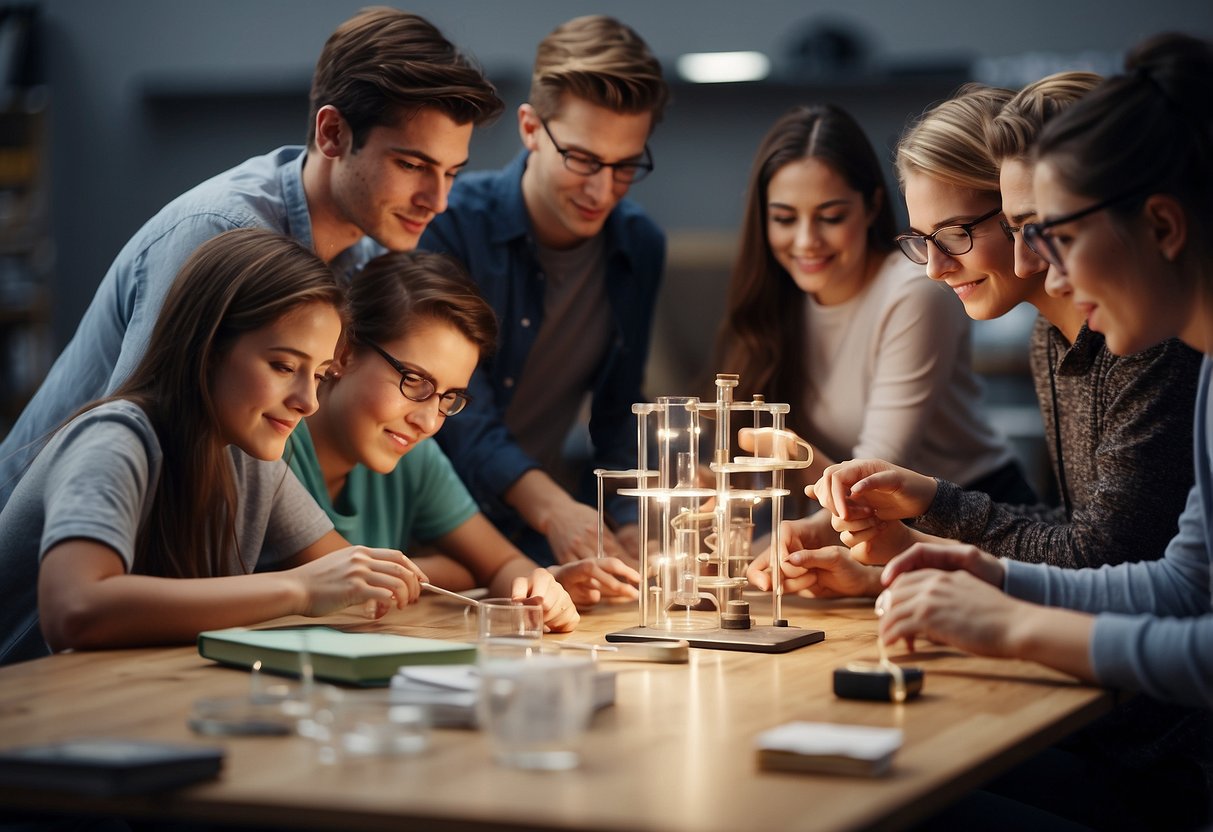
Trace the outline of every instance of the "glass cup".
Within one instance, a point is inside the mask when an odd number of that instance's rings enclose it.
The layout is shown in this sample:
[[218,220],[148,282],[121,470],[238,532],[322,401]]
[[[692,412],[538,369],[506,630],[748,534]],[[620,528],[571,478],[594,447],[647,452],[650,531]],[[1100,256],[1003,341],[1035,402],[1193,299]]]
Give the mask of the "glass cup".
[[390,691],[347,691],[330,687],[319,698],[312,716],[313,726],[309,736],[317,742],[319,758],[322,763],[335,764],[352,758],[412,755],[425,750],[429,742],[429,720],[425,707],[393,701]]
[[481,685],[477,703],[478,723],[487,735],[494,759],[500,764],[523,769],[554,771],[571,769],[579,764],[581,742],[592,712],[593,663],[587,660],[533,655],[525,658],[491,660],[480,664]]
[[481,600],[478,609],[478,651],[480,660],[521,658],[539,653],[543,630],[543,610],[539,598],[519,601],[508,598],[488,598]]

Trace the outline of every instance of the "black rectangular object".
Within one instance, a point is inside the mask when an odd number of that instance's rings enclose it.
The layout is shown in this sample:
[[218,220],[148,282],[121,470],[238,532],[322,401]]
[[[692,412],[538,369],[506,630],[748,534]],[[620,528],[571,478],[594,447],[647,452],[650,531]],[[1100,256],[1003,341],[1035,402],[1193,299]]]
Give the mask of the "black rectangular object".
[[[894,679],[893,674],[874,664],[870,669],[866,668],[844,667],[835,669],[833,675],[833,688],[835,695],[843,698],[893,702]],[[917,667],[905,667],[901,669],[904,678],[906,701],[918,696],[922,689],[924,674],[922,669]]]
[[219,747],[120,739],[80,739],[18,747],[0,751],[0,786],[54,790],[101,797],[150,793],[215,778],[222,768],[224,750]]

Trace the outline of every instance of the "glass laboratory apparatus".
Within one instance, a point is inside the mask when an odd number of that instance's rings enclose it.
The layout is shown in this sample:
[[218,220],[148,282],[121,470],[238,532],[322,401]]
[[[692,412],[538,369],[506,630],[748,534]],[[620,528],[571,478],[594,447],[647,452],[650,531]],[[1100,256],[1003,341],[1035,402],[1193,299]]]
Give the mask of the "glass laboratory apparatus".
[[[783,617],[781,582],[773,581],[770,625],[755,625],[742,593],[750,560],[756,509],[769,503],[770,540],[776,540],[785,495],[784,472],[807,467],[812,461],[811,447],[784,426],[789,405],[766,402],[761,395],[743,403],[732,400],[739,377],[733,373],[716,375],[716,402],[704,402],[694,397],[660,397],[654,402],[633,404],[637,419],[638,469],[625,471],[597,470],[599,494],[599,557],[603,554],[601,539],[605,521],[603,496],[607,479],[634,483],[617,489],[619,494],[639,499],[640,573],[645,577],[639,601],[640,626],[606,635],[607,641],[688,640],[692,646],[763,652],[783,652],[824,639],[824,632],[791,627]],[[734,450],[734,430],[750,428],[752,451]],[[777,547],[772,548],[772,572],[779,575],[782,559]]]

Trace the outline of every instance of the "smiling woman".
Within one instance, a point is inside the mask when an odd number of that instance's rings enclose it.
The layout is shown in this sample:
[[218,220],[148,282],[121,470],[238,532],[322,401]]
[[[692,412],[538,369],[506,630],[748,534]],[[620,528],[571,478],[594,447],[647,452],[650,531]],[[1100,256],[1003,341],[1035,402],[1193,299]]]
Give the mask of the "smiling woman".
[[980,390],[969,362],[969,324],[959,307],[895,250],[892,211],[878,160],[857,122],[836,107],[818,105],[794,109],[774,124],[759,147],[751,175],[740,247],[729,291],[727,315],[718,342],[718,370],[740,373],[739,399],[758,393],[793,405],[789,424],[815,446],[813,465],[804,474],[804,486],[835,461],[870,456],[889,458],[980,487],[1007,499],[1033,499],[1008,447],[980,415]]
[[429,439],[472,398],[467,388],[479,360],[494,348],[497,329],[495,316],[455,259],[434,253],[403,252],[384,255],[371,261],[350,287],[352,327],[319,389],[320,407],[290,439],[289,464],[345,537],[369,545],[403,549],[421,545],[424,554],[416,560],[435,584],[454,590],[485,584],[495,596],[542,596],[546,625],[552,630],[571,630],[580,618],[571,600],[582,606],[594,604],[602,594],[631,596],[636,574],[617,560],[585,561],[550,571],[538,568],[494,528],[481,513],[439,446]]
[[220,235],[199,247],[183,267],[165,301],[143,360],[112,396],[89,405],[56,432],[32,464],[0,516],[0,562],[11,595],[0,616],[0,664],[41,655],[49,649],[110,647],[192,640],[200,630],[252,623],[285,614],[321,614],[368,601],[379,611],[417,599],[421,574],[400,552],[349,547],[280,461],[287,436],[300,419],[315,411],[317,379],[333,357],[341,331],[344,299],[331,271],[311,251],[289,238],[262,229],[238,229]]

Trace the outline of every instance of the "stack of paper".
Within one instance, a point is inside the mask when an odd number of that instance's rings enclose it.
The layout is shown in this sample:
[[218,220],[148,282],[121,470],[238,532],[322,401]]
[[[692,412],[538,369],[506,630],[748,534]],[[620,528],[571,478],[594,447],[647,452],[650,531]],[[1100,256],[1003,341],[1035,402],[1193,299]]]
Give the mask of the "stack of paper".
[[903,735],[900,729],[805,722],[791,722],[759,734],[756,741],[759,766],[764,769],[872,776],[884,774],[890,769],[892,758],[903,742]]
[[[415,666],[401,667],[390,682],[392,702],[428,706],[432,725],[443,727],[476,727],[475,709],[480,683],[476,665],[467,665]],[[597,669],[594,674],[593,699],[595,709],[614,704],[616,673]]]

